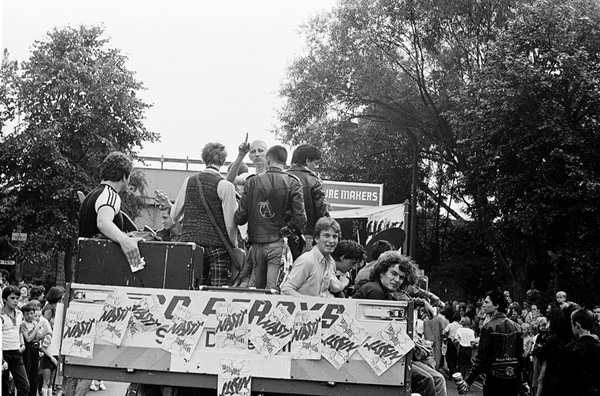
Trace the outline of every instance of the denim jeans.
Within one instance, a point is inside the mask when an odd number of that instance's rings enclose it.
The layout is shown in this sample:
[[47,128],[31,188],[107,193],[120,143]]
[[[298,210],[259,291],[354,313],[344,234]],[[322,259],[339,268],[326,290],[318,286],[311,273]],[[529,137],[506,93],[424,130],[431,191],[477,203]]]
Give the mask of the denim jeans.
[[252,261],[254,274],[255,286],[258,289],[276,289],[279,272],[281,265],[281,258],[283,251],[283,239],[280,239],[274,242],[264,243],[253,243],[250,255]]

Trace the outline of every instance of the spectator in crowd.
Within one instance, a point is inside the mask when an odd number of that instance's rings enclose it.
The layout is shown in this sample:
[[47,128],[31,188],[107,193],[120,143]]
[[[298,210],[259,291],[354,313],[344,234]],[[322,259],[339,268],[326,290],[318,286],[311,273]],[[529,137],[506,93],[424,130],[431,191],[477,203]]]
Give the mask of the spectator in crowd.
[[537,396],[564,396],[559,380],[561,378],[560,373],[564,359],[564,347],[572,341],[574,337],[572,331],[570,317],[571,313],[578,308],[575,303],[553,312],[550,321],[550,335],[538,353],[538,358],[541,363],[540,373],[538,379],[538,384]]
[[571,321],[572,331],[576,338],[564,348],[563,354],[562,367],[558,372],[559,394],[566,395],[570,394],[580,396],[595,396],[600,395],[600,342],[591,332],[594,321],[592,312],[584,308],[580,308],[571,313],[570,317]]
[[20,296],[20,289],[13,285],[9,285],[2,290],[2,298],[4,305],[0,313],[0,319],[2,323],[2,357],[7,366],[7,370],[3,370],[2,381],[2,393],[8,395],[8,371],[12,374],[17,391],[17,396],[28,396],[30,387],[23,359],[22,353],[25,349],[24,339],[20,330],[23,319],[23,315],[18,308],[18,303]]
[[505,295],[499,291],[493,291],[488,293],[484,303],[486,314],[491,316],[491,320],[482,328],[478,350],[471,372],[463,385],[458,388],[461,393],[465,393],[480,374],[486,373],[486,381],[483,388],[483,396],[515,396],[519,395],[521,384],[522,351],[523,345],[519,326],[511,320],[506,317],[505,313],[508,303]]
[[458,371],[458,350],[457,331],[461,326],[460,322],[461,318],[460,313],[452,311],[452,313],[449,319],[449,323],[443,331],[442,334],[446,339],[447,346],[446,355],[446,360],[448,367],[450,376],[451,375]]
[[534,344],[534,340],[531,327],[528,323],[521,324],[521,328],[523,344],[523,364],[522,371],[523,373],[522,378],[523,382],[530,383],[530,376],[531,378],[533,368],[532,363],[532,356],[531,356]]
[[[98,234],[102,234],[114,242],[118,243],[132,268],[139,266],[141,262],[141,258],[137,243],[142,239],[138,238],[132,238],[123,232],[124,224],[123,216],[121,212],[121,201],[119,194],[125,191],[129,183],[132,166],[131,159],[121,152],[111,152],[103,162],[100,170],[101,184],[85,197],[81,205],[79,213],[79,237],[92,238]],[[71,273],[70,268],[65,269],[67,281],[71,281]]]
[[567,296],[566,292],[562,291],[560,291],[556,293],[556,301],[559,307],[562,309],[566,308],[569,304],[567,301]]
[[275,145],[268,150],[266,156],[268,166],[267,171],[261,174],[249,176],[246,181],[239,207],[235,213],[235,224],[242,225],[248,223],[248,235],[252,248],[250,255],[256,287],[261,289],[266,288],[275,290],[278,286],[278,280],[282,259],[284,241],[282,237],[282,229],[293,223],[297,229],[303,230],[306,223],[306,216],[302,192],[302,185],[296,177],[284,171],[287,160],[287,151],[283,146]]
[[313,236],[316,243],[314,247],[310,251],[303,254],[295,261],[290,272],[281,285],[281,294],[300,296],[304,295],[313,296],[330,297],[331,294],[329,290],[331,283],[335,277],[335,262],[331,256],[337,246],[341,229],[338,223],[334,219],[323,217],[316,222]]
[[523,321],[521,317],[522,313],[522,309],[519,303],[515,302],[513,302],[509,304],[507,315],[507,316],[516,323],[520,325],[524,322]]
[[428,318],[424,320],[424,339],[433,343],[432,347],[433,351],[433,357],[435,361],[435,369],[440,370],[444,365],[444,353],[442,353],[443,342],[442,332],[448,324],[448,320],[437,309],[434,317],[430,319]]
[[463,378],[467,378],[472,365],[472,358],[473,344],[475,341],[475,334],[471,327],[471,321],[469,317],[463,316],[460,320],[461,327],[456,330],[456,338],[458,346],[457,361],[458,371],[462,374]]
[[600,305],[596,305],[593,309],[594,321],[592,332],[594,334],[598,337],[600,338]]
[[541,315],[540,310],[536,304],[532,304],[531,307],[530,312],[526,315],[525,320],[525,322],[531,325],[532,324],[536,323],[537,319],[542,316]]
[[503,293],[509,305],[510,304],[513,302],[511,298],[510,293],[508,290],[505,290]]
[[40,340],[48,334],[53,333],[48,322],[40,317],[36,316],[36,311],[40,311],[40,304],[38,300],[34,300],[21,307],[21,311],[25,320],[22,322],[20,330],[24,341],[25,347],[23,354],[23,360],[28,379],[30,386],[29,396],[37,396],[40,352]]
[[312,246],[312,235],[316,221],[322,217],[329,217],[329,206],[325,197],[325,190],[322,181],[316,173],[316,168],[321,158],[321,152],[318,148],[311,144],[301,144],[294,150],[291,161],[292,165],[287,171],[298,178],[302,184],[304,203],[307,220],[306,227],[304,233],[306,240],[306,250],[310,250]]
[[204,248],[204,256],[203,267],[208,271],[204,273],[203,284],[215,286],[224,286],[228,283],[231,267],[231,259],[228,248],[237,247],[237,229],[234,218],[237,205],[234,185],[222,177],[220,170],[227,157],[226,147],[219,143],[207,143],[202,150],[202,159],[207,169],[186,178],[174,203],[170,213],[174,222],[179,221],[182,215],[185,219],[182,226],[181,241],[186,242],[193,242]]
[[23,283],[19,285],[19,290],[21,294],[21,295],[18,302],[18,307],[19,309],[29,302],[29,297],[30,285],[28,285],[24,283]]
[[[52,334],[46,336],[42,339],[41,348],[42,354],[40,361],[40,366],[42,370],[43,377],[42,396],[52,396],[52,391],[54,384],[55,372],[56,374],[59,351],[55,346],[51,344]],[[46,305],[42,308],[42,315],[50,324],[53,331],[54,329],[56,311],[58,303],[62,301],[65,291],[61,286],[53,286],[48,292],[46,297],[47,301]],[[91,380],[80,380],[86,389],[90,386]],[[78,380],[71,378],[66,381],[71,381],[73,384]]]
[[538,382],[543,362],[538,358],[539,351],[541,350],[547,341],[550,336],[549,327],[548,321],[546,317],[540,316],[536,323],[538,332],[534,338],[534,343],[532,351],[533,363],[532,373],[531,380],[531,394],[536,395],[538,387]]
[[41,306],[45,306],[45,300],[44,298],[45,290],[44,286],[40,285],[35,285],[37,286],[32,286],[30,290],[30,301],[36,300],[39,301]]

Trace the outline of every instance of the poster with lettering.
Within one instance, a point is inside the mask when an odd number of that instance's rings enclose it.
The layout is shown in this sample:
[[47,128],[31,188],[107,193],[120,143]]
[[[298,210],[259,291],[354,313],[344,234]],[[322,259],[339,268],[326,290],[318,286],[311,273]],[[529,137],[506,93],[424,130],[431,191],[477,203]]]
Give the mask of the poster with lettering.
[[296,312],[294,323],[294,331],[291,343],[291,359],[318,360],[321,358],[321,340],[322,318],[319,311],[311,311],[305,310]]
[[267,359],[276,354],[281,349],[291,341],[293,333],[294,318],[283,305],[279,305],[270,310],[268,314],[255,325],[250,331],[248,337],[257,350]]
[[371,337],[359,348],[359,352],[378,376],[381,375],[392,366],[414,347],[414,343],[401,326],[399,322],[392,320],[386,327]]
[[234,349],[247,349],[248,323],[248,304],[237,302],[225,302],[221,301],[216,303],[214,307],[216,312],[217,325],[215,333],[215,343],[217,348]]
[[250,359],[219,359],[218,385],[217,386],[218,396],[251,396],[251,384],[252,362]]
[[163,308],[156,295],[150,295],[133,302],[131,318],[128,329],[128,339],[132,338],[138,333],[148,332],[153,331],[166,322],[166,319],[163,313]]
[[168,326],[162,343],[161,348],[173,354],[180,356],[189,361],[197,345],[203,330],[205,322],[205,316],[198,312],[180,305],[173,311],[172,321]]
[[94,340],[96,332],[96,324],[97,320],[93,311],[82,308],[70,306],[67,310],[64,327],[61,354],[64,355],[86,358],[93,358]]
[[133,302],[124,294],[114,294],[107,297],[105,301],[102,313],[98,321],[96,331],[96,337],[106,341],[120,346],[125,335],[131,315]]
[[345,312],[336,319],[336,321],[321,337],[322,346],[321,353],[336,369],[340,368],[362,344],[368,337],[366,329],[357,321]]

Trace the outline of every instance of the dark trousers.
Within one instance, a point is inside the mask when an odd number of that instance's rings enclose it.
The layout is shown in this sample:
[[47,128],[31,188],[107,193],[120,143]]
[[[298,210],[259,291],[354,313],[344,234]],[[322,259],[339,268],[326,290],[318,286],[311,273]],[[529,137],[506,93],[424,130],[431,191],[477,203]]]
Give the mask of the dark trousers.
[[30,386],[29,396],[36,396],[38,384],[39,364],[39,343],[26,343],[25,351],[23,353],[23,361]]
[[[29,394],[30,387],[21,352],[18,350],[10,350],[8,351],[3,351],[3,357],[8,366],[8,371],[12,374],[17,392],[17,396],[28,396]],[[8,372],[3,372],[2,385],[3,394],[8,394]]]
[[459,370],[464,378],[467,378],[472,365],[472,347],[459,346],[457,357],[458,372]]
[[456,344],[450,339],[448,339],[447,342],[447,346],[446,359],[448,367],[450,374],[457,372],[457,364],[458,352]]
[[483,396],[519,396],[521,384],[519,379],[513,380],[504,380],[495,378],[487,375],[483,388]]

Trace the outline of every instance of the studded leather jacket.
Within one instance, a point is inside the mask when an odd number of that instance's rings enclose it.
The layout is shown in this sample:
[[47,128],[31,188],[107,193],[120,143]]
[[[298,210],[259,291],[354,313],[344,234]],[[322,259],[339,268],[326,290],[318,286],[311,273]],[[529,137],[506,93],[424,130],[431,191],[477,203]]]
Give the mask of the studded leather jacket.
[[307,221],[302,192],[302,185],[298,178],[279,168],[274,167],[268,168],[265,173],[258,175],[251,175],[246,179],[244,191],[241,198],[239,206],[235,213],[235,224],[242,225],[248,223],[248,231],[249,241],[253,243],[265,243],[277,241],[281,238],[281,228],[293,222],[300,230],[304,230]]
[[495,378],[505,380],[519,380],[522,364],[522,359],[523,347],[522,336],[520,327],[514,322],[506,317],[504,313],[497,313],[492,318],[481,330],[480,341],[477,354],[470,374],[466,381],[468,384],[472,384],[479,375],[483,373]]

